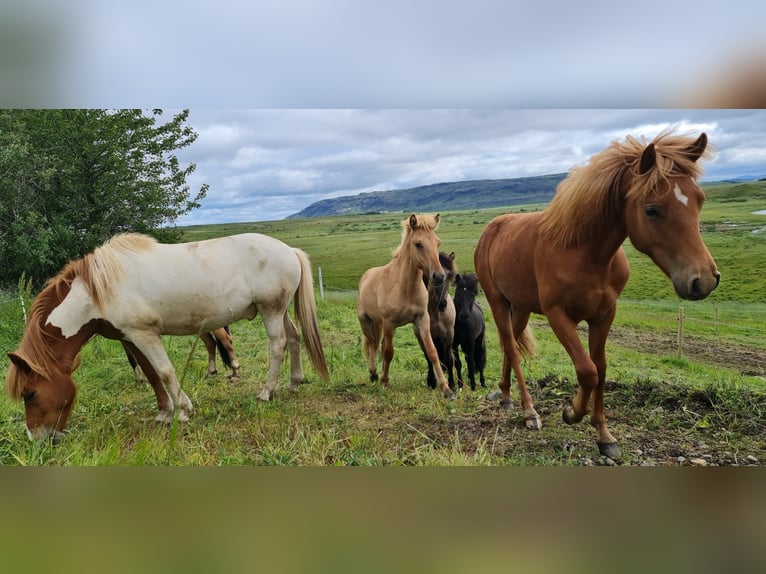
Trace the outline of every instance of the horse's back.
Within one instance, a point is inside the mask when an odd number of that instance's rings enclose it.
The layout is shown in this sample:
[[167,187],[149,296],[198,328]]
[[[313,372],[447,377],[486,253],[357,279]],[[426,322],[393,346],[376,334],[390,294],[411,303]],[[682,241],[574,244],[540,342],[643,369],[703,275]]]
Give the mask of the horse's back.
[[261,234],[242,234],[196,242],[173,244],[157,244],[154,249],[138,253],[122,255],[123,279],[117,289],[116,303],[111,311],[115,319],[124,324],[154,321],[166,334],[192,334],[197,329],[209,330],[245,318],[252,318],[264,305],[284,306],[297,290],[301,276],[301,265],[295,250],[278,240]]

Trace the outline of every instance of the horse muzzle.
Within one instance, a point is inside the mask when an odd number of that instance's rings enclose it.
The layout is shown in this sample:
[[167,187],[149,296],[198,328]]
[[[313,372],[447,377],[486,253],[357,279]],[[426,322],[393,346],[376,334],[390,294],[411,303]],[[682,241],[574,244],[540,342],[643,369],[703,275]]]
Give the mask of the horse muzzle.
[[59,444],[66,434],[58,430],[41,426],[31,430],[27,427],[26,429],[29,440],[34,441],[39,441],[44,440],[50,437],[53,445],[55,446]]
[[438,287],[442,286],[444,283],[445,279],[445,275],[442,273],[432,273],[431,276],[431,282],[433,286]]
[[720,273],[716,271],[711,274],[703,276],[695,275],[691,279],[683,278],[673,278],[673,284],[677,293],[681,298],[694,301],[704,299],[717,288],[720,282]]

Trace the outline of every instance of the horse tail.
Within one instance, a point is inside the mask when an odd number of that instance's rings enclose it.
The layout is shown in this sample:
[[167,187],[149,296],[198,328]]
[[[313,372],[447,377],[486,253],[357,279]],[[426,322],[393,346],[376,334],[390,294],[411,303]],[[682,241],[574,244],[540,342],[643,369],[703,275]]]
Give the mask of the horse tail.
[[536,352],[536,340],[530,327],[527,325],[524,330],[516,339],[517,343],[522,354],[531,358],[535,356]]
[[317,313],[311,265],[308,257],[302,250],[294,249],[301,266],[301,279],[294,300],[296,318],[300,324],[305,344],[314,367],[325,381],[329,379],[329,374],[323,349],[318,329]]
[[[221,359],[224,364],[227,368],[232,369],[231,361],[231,357],[223,341],[216,336],[213,332],[212,336],[215,342]],[[223,328],[225,328],[228,333],[230,333],[229,327],[227,326]]]

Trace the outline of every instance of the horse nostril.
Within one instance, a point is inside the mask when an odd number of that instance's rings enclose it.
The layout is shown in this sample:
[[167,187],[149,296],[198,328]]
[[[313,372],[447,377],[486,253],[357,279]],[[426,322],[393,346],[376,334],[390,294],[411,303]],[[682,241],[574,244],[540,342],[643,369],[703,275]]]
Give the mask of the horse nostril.
[[444,281],[444,275],[442,274],[433,273],[432,276],[432,281],[433,285],[438,287],[442,285]]
[[692,297],[695,297],[699,295],[699,278],[694,278],[691,283],[690,288],[690,293]]

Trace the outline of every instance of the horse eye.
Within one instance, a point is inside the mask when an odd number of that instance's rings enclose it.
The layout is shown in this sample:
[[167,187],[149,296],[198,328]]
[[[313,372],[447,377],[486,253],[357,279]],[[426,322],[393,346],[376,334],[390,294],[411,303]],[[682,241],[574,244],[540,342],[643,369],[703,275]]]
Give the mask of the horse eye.
[[651,206],[647,206],[646,208],[645,206],[645,212],[646,216],[653,219],[655,218],[659,218],[660,216],[660,211],[655,207]]
[[417,249],[422,249],[423,247],[423,243],[421,242],[416,242],[415,245]]
[[26,402],[34,398],[36,394],[36,390],[31,390],[33,391],[26,391],[22,392],[22,399]]

